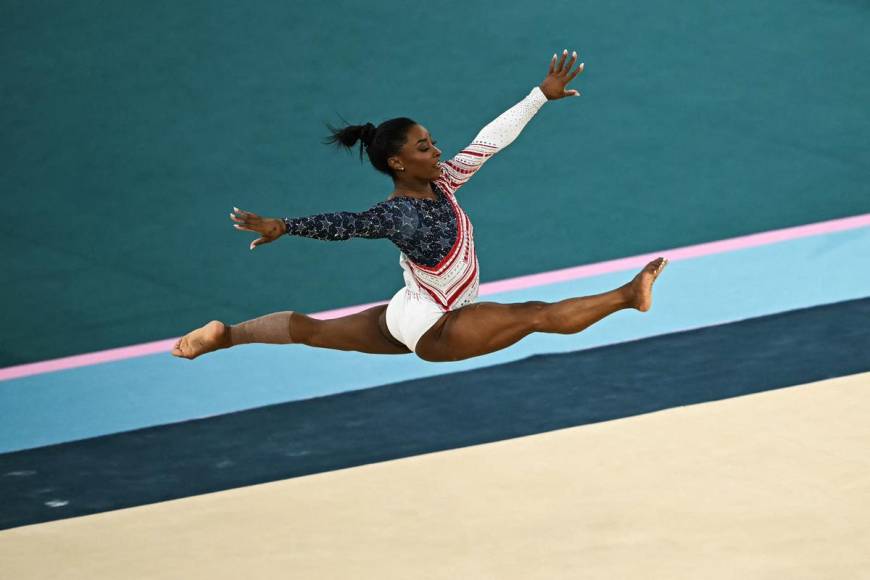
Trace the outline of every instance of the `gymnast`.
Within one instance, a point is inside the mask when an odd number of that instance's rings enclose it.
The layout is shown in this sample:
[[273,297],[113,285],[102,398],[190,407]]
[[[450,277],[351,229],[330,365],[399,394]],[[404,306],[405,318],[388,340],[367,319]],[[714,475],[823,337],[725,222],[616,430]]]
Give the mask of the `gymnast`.
[[297,218],[267,218],[234,207],[230,217],[236,230],[255,232],[260,236],[249,245],[251,250],[287,234],[325,240],[346,240],[352,237],[387,238],[399,248],[404,284],[387,303],[344,317],[322,320],[294,311],[278,312],[230,326],[216,319],[180,338],[171,351],[174,356],[192,359],[209,352],[247,343],[291,344],[377,354],[415,354],[423,360],[434,362],[463,360],[502,350],[534,332],[575,334],[622,308],[648,312],[652,303],[652,285],[667,263],[664,257],[651,261],[625,285],[601,294],[571,298],[552,303],[533,301],[508,304],[478,301],[479,275],[471,221],[459,204],[455,193],[496,153],[510,144],[545,102],[581,94],[565,88],[584,68],[583,62],[574,70],[578,55],[565,50],[559,59],[553,54],[546,78],[520,101],[485,126],[467,147],[445,163],[428,129],[406,117],[394,118],[380,124],[350,125],[340,129],[328,126],[332,134],[325,142],[350,150],[359,140],[374,168],[392,178],[395,188],[387,199],[362,212],[337,212]]

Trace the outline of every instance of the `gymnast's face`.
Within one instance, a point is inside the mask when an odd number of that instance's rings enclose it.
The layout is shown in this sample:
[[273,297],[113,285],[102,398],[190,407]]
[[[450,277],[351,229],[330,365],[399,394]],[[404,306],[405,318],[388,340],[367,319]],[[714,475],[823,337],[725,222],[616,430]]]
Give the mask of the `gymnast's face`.
[[439,164],[441,151],[437,148],[428,131],[422,126],[417,124],[411,126],[408,130],[405,143],[397,155],[390,158],[389,162],[396,175],[430,181],[436,180],[441,175],[441,168]]

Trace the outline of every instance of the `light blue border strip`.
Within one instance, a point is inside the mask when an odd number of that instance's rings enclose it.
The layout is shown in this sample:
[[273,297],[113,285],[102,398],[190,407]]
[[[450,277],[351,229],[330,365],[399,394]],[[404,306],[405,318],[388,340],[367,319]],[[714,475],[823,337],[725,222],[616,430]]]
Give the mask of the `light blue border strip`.
[[[500,364],[542,353],[573,351],[824,304],[870,296],[870,228],[861,228],[670,263],[656,285],[653,310],[644,314],[633,311],[620,312],[577,335],[533,335],[504,351],[456,363],[427,363],[412,355],[388,356],[315,349],[300,345],[249,345],[188,361],[161,354],[0,382],[0,452],[19,450],[331,394],[441,374],[449,381],[449,373]],[[532,300],[554,301],[573,296],[600,293],[627,282],[635,272],[621,272],[489,296],[484,299],[501,302]]]

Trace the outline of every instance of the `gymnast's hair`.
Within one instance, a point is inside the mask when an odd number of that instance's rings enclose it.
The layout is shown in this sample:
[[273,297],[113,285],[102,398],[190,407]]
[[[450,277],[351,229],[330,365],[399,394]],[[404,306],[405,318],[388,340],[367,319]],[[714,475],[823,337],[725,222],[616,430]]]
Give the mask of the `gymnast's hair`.
[[408,128],[416,124],[412,119],[405,117],[400,117],[385,121],[376,127],[371,122],[364,125],[348,125],[343,128],[336,128],[327,123],[326,124],[332,134],[323,142],[327,144],[334,143],[337,147],[351,150],[357,141],[360,141],[360,161],[364,148],[371,163],[375,169],[393,178],[394,173],[386,162],[388,158],[397,154],[406,141]]

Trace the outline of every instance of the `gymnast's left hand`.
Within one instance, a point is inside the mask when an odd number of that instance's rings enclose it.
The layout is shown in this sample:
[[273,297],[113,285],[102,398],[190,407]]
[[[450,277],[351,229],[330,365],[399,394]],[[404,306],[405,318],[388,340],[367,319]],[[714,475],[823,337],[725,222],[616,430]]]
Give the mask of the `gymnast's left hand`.
[[571,60],[566,64],[565,62],[568,56],[568,52],[566,48],[557,64],[557,56],[555,53],[550,62],[549,71],[547,76],[539,87],[546,97],[550,100],[554,100],[569,96],[579,96],[580,92],[574,89],[570,90],[565,89],[566,85],[578,75],[584,68],[585,63],[581,63],[572,73],[571,70],[578,58],[577,52],[573,51]]
[[237,223],[233,224],[236,229],[244,231],[252,231],[262,236],[251,242],[250,247],[251,250],[260,245],[269,243],[282,236],[286,230],[285,224],[281,219],[260,217],[256,214],[242,210],[234,207],[234,212],[230,214],[230,218]]

